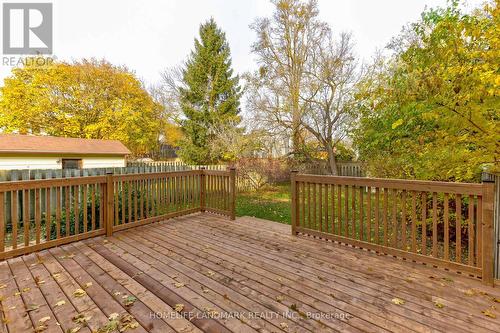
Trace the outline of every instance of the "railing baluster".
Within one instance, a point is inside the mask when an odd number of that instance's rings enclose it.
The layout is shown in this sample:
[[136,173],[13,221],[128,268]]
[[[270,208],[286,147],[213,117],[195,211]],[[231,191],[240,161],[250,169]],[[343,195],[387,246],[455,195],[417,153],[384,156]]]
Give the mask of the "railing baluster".
[[0,252],[4,253],[5,249],[5,239],[6,221],[5,217],[6,215],[4,209],[5,205],[4,200],[5,196],[4,192],[0,192]]
[[444,197],[444,210],[443,214],[444,222],[444,260],[449,260],[449,194],[445,192]]
[[41,189],[35,189],[35,242],[36,244],[40,244],[41,238],[41,212],[40,193]]
[[432,254],[434,257],[438,257],[437,246],[438,248],[437,233],[437,193],[433,191],[432,196],[433,213],[432,215],[433,229],[432,233],[433,245],[433,249]]
[[427,223],[427,218],[426,214],[427,206],[427,192],[421,192],[421,204],[422,206],[421,211],[422,221],[421,242],[421,254],[426,255],[427,253],[427,231],[426,227]]
[[468,200],[468,261],[469,265],[473,266],[474,264],[474,243],[475,239],[474,228],[474,197],[471,195],[469,195]]
[[461,219],[462,221],[461,214],[461,194],[457,194],[456,197],[456,225],[455,223],[456,233],[456,262],[461,262],[461,232]]

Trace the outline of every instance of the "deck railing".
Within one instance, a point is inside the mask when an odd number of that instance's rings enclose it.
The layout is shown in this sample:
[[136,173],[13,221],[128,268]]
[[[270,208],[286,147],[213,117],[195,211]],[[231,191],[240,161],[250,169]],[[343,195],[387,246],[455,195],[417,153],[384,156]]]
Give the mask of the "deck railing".
[[346,177],[305,175],[292,172],[292,234],[300,233],[332,240],[382,253],[457,271],[482,278],[486,284],[493,284],[493,187],[492,183],[475,184]]
[[98,176],[58,179],[0,182],[0,260],[99,235],[111,236],[113,232],[170,218],[201,211],[208,211],[234,218],[235,184],[235,170],[219,171],[208,171],[204,169],[174,172]]

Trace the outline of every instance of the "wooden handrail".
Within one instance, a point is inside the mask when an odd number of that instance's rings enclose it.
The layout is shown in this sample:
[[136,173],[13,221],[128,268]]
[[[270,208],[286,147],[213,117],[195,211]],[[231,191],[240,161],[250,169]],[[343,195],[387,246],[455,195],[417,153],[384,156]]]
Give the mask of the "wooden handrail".
[[493,284],[493,185],[489,183],[477,184],[352,177],[324,176],[291,173],[292,220],[292,235],[300,233],[341,242],[371,250],[479,276],[485,284]]
[[24,254],[86,238],[101,235],[112,236],[113,232],[203,210],[235,219],[236,181],[236,172],[233,168],[226,171],[195,170],[137,174],[94,176],[87,177],[0,182],[0,259]]

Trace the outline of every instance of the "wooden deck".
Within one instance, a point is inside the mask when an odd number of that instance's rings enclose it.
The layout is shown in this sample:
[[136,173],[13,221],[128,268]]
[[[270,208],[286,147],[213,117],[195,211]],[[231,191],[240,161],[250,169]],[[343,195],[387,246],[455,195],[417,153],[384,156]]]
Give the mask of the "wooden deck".
[[500,291],[483,285],[472,278],[330,242],[303,236],[292,237],[289,226],[251,218],[240,218],[234,221],[207,214],[196,214],[117,232],[110,238],[98,237],[0,262],[0,298],[3,311],[0,332],[118,332],[118,328],[126,332],[331,332],[335,331],[454,332],[500,332]]

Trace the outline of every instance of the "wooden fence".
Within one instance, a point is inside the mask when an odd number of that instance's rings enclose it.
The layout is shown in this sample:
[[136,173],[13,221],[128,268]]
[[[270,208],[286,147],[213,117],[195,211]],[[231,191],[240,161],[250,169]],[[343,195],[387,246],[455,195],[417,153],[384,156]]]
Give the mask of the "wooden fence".
[[375,251],[457,271],[479,277],[487,284],[493,284],[493,183],[473,184],[348,177],[323,176],[300,174],[292,172],[292,234],[300,233],[332,240]]
[[201,211],[208,211],[228,216],[233,220],[235,216],[235,169],[223,171],[210,171],[202,169],[196,170],[156,173],[94,176],[71,178],[0,182],[0,260],[87,238],[105,234],[110,236],[113,232],[173,217]]

